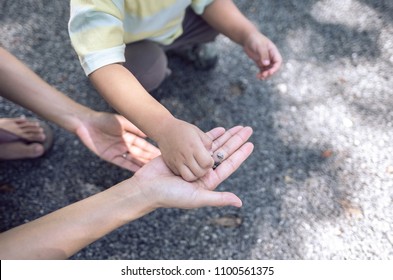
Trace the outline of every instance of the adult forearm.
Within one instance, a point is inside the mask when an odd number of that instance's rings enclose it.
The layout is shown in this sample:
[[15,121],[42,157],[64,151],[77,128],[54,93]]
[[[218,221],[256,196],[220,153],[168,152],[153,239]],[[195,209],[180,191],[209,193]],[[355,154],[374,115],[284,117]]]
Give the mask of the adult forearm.
[[146,214],[153,210],[152,205],[145,197],[138,187],[133,183],[131,178],[107,190],[83,200],[49,214],[43,217],[0,234],[0,259],[63,259],[68,258],[83,248],[121,226]]
[[95,87],[108,103],[122,115],[144,132],[149,137],[157,141],[159,128],[165,120],[174,118],[168,110],[149,94],[132,74],[120,64],[112,64],[101,68],[92,73],[89,77]]
[[90,109],[77,103],[47,83],[43,80],[25,65],[15,57],[4,49],[0,48],[0,94],[7,99],[20,105],[32,111],[47,120],[53,122],[62,127],[74,133],[81,118],[93,112]]
[[232,0],[216,0],[208,6],[207,6],[202,16],[209,24],[219,32],[228,37],[233,41],[243,46],[243,43],[251,33],[258,32],[258,31],[255,25],[246,18],[235,5]]

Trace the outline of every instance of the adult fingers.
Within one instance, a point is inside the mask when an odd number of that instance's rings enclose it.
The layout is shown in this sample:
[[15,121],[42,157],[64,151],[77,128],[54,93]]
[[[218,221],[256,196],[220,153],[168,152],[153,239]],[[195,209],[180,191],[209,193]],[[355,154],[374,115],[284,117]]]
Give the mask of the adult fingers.
[[213,156],[214,161],[219,164],[229,157],[245,143],[249,138],[252,135],[253,131],[251,127],[244,127],[234,134],[223,144],[214,151]]
[[123,138],[129,150],[133,148],[139,148],[139,149],[147,152],[152,154],[154,157],[160,155],[161,153],[159,149],[155,146],[144,139],[130,133],[123,134]]
[[[126,153],[115,157],[110,162],[120,167],[132,171],[130,172],[135,172],[139,170],[139,169],[144,165],[140,163],[136,163],[127,158],[127,157]],[[124,156],[125,154],[126,156]]]
[[206,133],[207,136],[213,141],[220,137],[221,136],[225,133],[225,128],[221,127],[217,127],[207,132]]
[[141,138],[145,138],[147,137],[145,133],[142,132],[142,131],[129,121],[127,119],[120,115],[115,115],[117,119],[121,124],[124,129],[129,132],[138,136],[143,137]]
[[158,156],[159,155],[137,148],[139,147],[130,147],[127,152],[129,155],[130,159],[131,159],[134,161],[139,162],[144,164],[148,162],[154,158]]
[[218,137],[213,141],[212,148],[212,152],[214,152],[225,143],[229,139],[235,134],[240,131],[243,127],[244,126],[235,126],[228,130],[223,134]]
[[217,176],[217,182],[213,182],[213,185],[216,186],[229,177],[232,173],[236,171],[243,162],[249,157],[253,150],[254,146],[252,143],[248,142],[249,143],[246,143],[237,150],[229,157],[225,160],[216,168],[215,172]]

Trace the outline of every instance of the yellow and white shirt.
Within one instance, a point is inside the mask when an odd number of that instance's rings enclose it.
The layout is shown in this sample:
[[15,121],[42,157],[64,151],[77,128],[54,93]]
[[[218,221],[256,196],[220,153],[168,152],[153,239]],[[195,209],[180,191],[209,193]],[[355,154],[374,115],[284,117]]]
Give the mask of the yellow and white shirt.
[[202,14],[206,6],[210,4],[213,0],[71,0],[71,14],[69,22],[69,33],[72,44],[79,57],[82,66],[87,76],[97,69],[106,65],[125,61],[124,52],[126,44],[146,39],[166,45],[171,43],[182,34],[182,23],[186,9],[189,5],[198,14]]

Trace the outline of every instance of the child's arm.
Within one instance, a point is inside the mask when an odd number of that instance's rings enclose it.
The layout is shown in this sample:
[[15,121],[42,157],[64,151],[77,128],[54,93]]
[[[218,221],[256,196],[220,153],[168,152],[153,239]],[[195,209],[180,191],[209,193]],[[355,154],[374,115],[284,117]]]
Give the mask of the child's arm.
[[133,123],[152,139],[157,142],[165,161],[168,166],[175,174],[180,175],[187,181],[193,181],[207,173],[209,169],[213,166],[214,162],[209,151],[211,149],[212,141],[209,137],[195,126],[175,118],[170,112],[150,95],[130,72],[126,68],[119,64],[111,64],[100,68],[89,75],[91,81],[102,96],[121,114]]
[[211,141],[205,134],[196,127],[173,117],[169,111],[152,97],[141,85],[130,71],[120,64],[125,61],[124,52],[124,38],[127,32],[124,28],[125,12],[124,1],[99,1],[71,0],[71,15],[69,25],[69,31],[72,44],[78,55],[82,66],[99,93],[121,114],[134,124],[157,143],[166,163],[175,174],[180,175],[186,180],[191,181],[203,176],[213,165],[214,161],[209,152]]
[[275,73],[280,67],[282,62],[282,58],[276,46],[267,37],[260,33],[256,27],[243,15],[232,1],[233,0],[215,0],[213,3],[206,7],[202,17],[213,27],[218,31],[228,37],[235,42],[243,46],[244,49],[248,56],[256,63],[260,70],[258,78],[263,79],[267,78]]

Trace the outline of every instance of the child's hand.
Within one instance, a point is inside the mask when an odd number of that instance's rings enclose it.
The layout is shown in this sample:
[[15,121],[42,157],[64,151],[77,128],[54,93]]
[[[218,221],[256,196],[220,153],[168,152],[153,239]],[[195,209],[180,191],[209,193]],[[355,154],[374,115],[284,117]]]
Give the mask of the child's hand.
[[251,59],[256,63],[260,70],[257,76],[260,79],[265,79],[271,76],[280,68],[282,61],[282,57],[274,43],[270,41],[267,37],[262,34],[258,32],[256,32],[249,35],[245,41],[243,46],[244,50]]
[[163,157],[164,161],[174,174],[179,175],[186,181],[193,181],[205,175],[212,167],[214,163],[211,152],[212,144],[212,140],[203,132],[195,126],[183,121],[176,119],[174,119],[167,123],[163,127],[157,142]]

